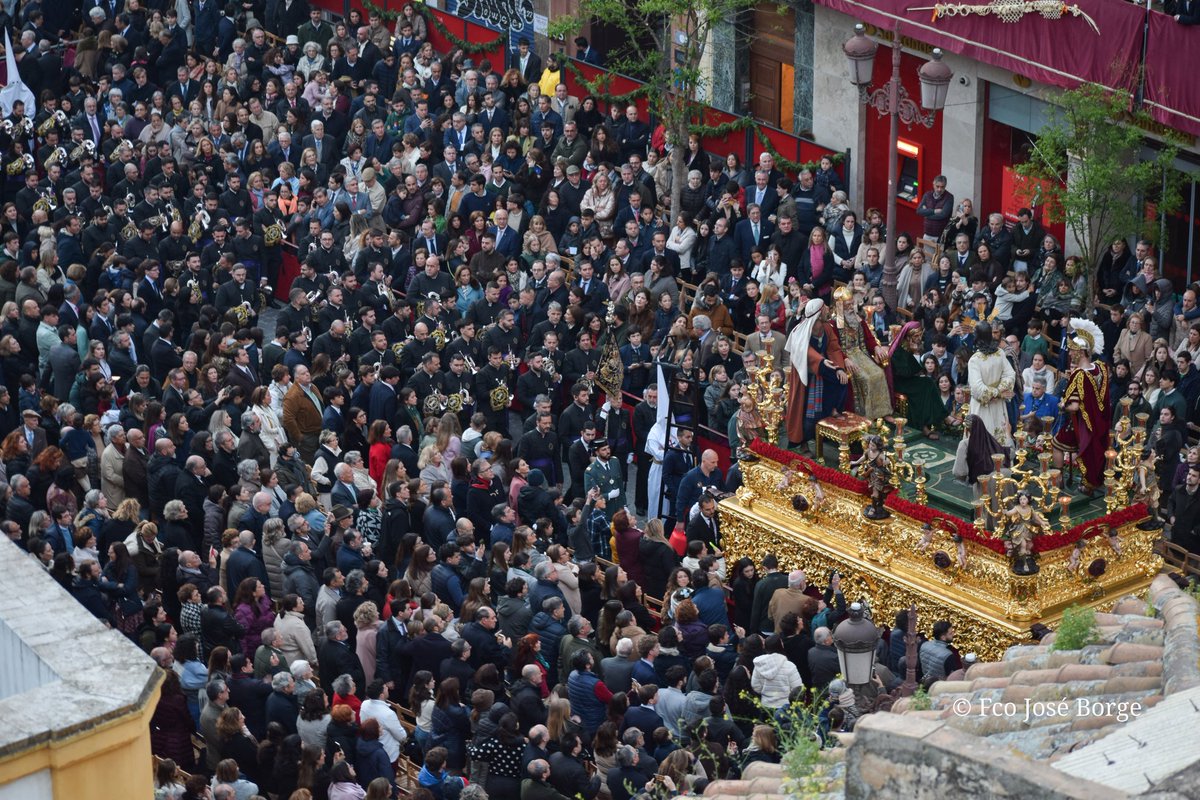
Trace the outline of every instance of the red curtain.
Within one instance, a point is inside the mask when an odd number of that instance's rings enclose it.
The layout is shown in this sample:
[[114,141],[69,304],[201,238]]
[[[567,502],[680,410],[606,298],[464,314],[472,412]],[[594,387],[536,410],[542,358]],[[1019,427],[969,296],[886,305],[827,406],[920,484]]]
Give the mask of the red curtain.
[[1197,28],[1182,26],[1165,14],[1152,11],[1145,67],[1145,96],[1148,109],[1156,121],[1193,135],[1200,135],[1200,86],[1196,79],[1197,73],[1185,66],[1192,58],[1183,54],[1195,53],[1200,44],[1197,40]]

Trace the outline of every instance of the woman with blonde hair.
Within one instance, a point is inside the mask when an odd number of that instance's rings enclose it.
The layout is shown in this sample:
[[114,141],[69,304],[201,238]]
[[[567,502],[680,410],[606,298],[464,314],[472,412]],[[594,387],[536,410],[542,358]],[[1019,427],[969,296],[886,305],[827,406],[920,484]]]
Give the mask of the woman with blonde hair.
[[438,480],[445,481],[448,485],[452,480],[452,474],[449,466],[449,462],[443,455],[442,451],[438,450],[435,444],[429,444],[422,449],[418,461],[418,466],[421,480],[430,484]]
[[595,177],[592,185],[585,193],[580,205],[581,209],[591,209],[599,226],[602,237],[610,235],[613,229],[613,222],[616,212],[616,197],[611,188],[607,173],[599,172]]
[[377,633],[383,624],[380,618],[378,606],[372,601],[367,601],[359,605],[353,614],[353,620],[357,629],[357,634],[355,642],[355,649],[363,668],[366,686],[370,684],[375,676],[376,654],[376,641]]
[[553,697],[549,700],[546,726],[549,732],[551,741],[559,741],[565,733],[569,732],[577,734],[581,733],[581,728],[571,717],[571,705],[568,699],[560,697]]
[[541,253],[558,253],[557,246],[554,236],[547,228],[546,221],[543,216],[534,214],[529,221],[529,228],[526,234],[527,238],[531,236],[537,239],[539,244]]
[[565,599],[572,615],[577,615],[581,613],[582,603],[579,587],[579,566],[571,561],[571,553],[567,548],[559,544],[553,544],[545,551],[549,560],[556,565],[558,580],[557,584]]
[[449,461],[459,456],[461,449],[461,431],[460,422],[456,414],[452,412],[445,412],[440,419],[434,444],[437,450],[441,452],[445,461]]

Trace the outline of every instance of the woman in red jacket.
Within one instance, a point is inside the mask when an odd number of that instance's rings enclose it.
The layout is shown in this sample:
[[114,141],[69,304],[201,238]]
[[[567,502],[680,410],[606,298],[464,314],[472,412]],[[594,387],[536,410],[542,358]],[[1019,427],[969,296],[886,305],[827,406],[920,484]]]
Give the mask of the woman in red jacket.
[[369,446],[368,461],[368,469],[370,477],[375,481],[380,497],[386,496],[383,480],[387,464],[392,452],[392,429],[386,420],[378,419],[371,424],[368,433],[367,441]]

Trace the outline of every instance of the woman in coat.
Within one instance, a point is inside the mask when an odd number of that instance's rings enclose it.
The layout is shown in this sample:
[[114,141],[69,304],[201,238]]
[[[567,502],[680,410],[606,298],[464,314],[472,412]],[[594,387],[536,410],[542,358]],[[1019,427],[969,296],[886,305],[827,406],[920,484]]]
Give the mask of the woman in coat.
[[446,768],[459,771],[464,767],[466,756],[466,743],[471,733],[471,723],[468,709],[460,701],[460,681],[455,678],[448,678],[439,685],[435,706],[432,715],[432,742],[435,747],[440,746],[445,748],[447,752]]
[[665,538],[661,519],[650,519],[638,548],[638,557],[645,581],[642,585],[646,593],[652,597],[662,598],[671,572],[679,563],[679,558]]
[[242,580],[237,589],[233,603],[234,616],[239,624],[246,630],[241,642],[242,652],[251,660],[260,645],[262,631],[272,626],[274,619],[270,601],[266,594],[266,586],[258,579],[250,577]]
[[378,720],[370,718],[362,723],[355,764],[360,785],[366,786],[378,778],[385,778],[394,788],[395,772],[385,750],[379,739],[381,730]]
[[[262,549],[262,556],[270,584],[270,597],[275,598],[281,598],[285,595],[283,583],[283,560],[290,550],[291,541],[287,538],[283,518],[273,517],[263,522]],[[248,657],[253,655],[247,652]]]
[[239,709],[233,706],[228,706],[221,713],[217,722],[218,750],[223,758],[231,758],[237,761],[243,773],[253,782],[261,784],[261,771],[258,767],[258,760],[257,756],[258,744],[246,726],[244,715]]
[[166,670],[159,701],[150,723],[152,752],[162,758],[171,758],[185,771],[192,771],[194,764],[191,737],[195,729],[180,683],[179,675],[172,670]]
[[675,626],[679,634],[681,652],[690,659],[694,659],[705,653],[708,645],[708,628],[699,618],[699,611],[691,599],[684,599],[678,603],[675,609]]

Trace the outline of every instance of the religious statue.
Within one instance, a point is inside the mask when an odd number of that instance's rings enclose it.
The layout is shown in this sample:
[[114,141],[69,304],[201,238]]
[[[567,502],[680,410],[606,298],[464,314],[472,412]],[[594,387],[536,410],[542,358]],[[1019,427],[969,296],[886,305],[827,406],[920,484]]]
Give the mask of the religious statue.
[[1105,453],[1109,446],[1110,419],[1109,402],[1110,375],[1108,366],[1092,359],[1104,351],[1104,335],[1096,324],[1087,319],[1073,318],[1069,320],[1070,332],[1067,341],[1072,366],[1067,378],[1067,386],[1059,404],[1065,422],[1053,437],[1055,466],[1062,469],[1065,453],[1077,454],[1076,462],[1080,465],[1083,492],[1094,497],[1102,488]]
[[1147,507],[1149,514],[1149,519],[1138,525],[1139,529],[1148,530],[1154,530],[1162,528],[1163,524],[1158,514],[1161,492],[1157,472],[1157,462],[1160,458],[1152,448],[1147,448],[1143,451],[1142,458],[1134,469],[1131,503],[1144,503]]
[[930,440],[937,440],[940,436],[938,429],[945,421],[947,415],[935,380],[926,374],[921,362],[922,327],[920,323],[913,321],[905,324],[889,348],[894,388],[897,393],[903,393],[908,399],[908,423],[919,427]]
[[1013,559],[1013,572],[1019,575],[1031,575],[1037,573],[1040,569],[1034,556],[1033,543],[1036,536],[1050,530],[1049,522],[1032,506],[1030,495],[1026,492],[1022,491],[1017,494],[1015,502],[1004,513],[1003,520],[1004,524],[1002,536],[1005,542],[1006,553]]
[[766,431],[763,420],[754,397],[748,392],[744,392],[739,399],[739,409],[736,413],[736,430],[739,444],[738,453],[748,452],[751,443],[756,439],[766,439]]
[[1007,403],[1014,395],[1013,389],[1016,379],[1015,370],[1006,355],[1000,352],[994,340],[990,323],[984,321],[977,324],[974,331],[976,351],[968,361],[968,384],[970,388],[970,413],[980,418],[989,433],[1002,446],[1007,448],[1011,443]]
[[822,419],[837,414],[842,404],[850,373],[846,371],[839,335],[830,320],[830,312],[823,300],[816,298],[806,303],[801,320],[789,334],[785,347],[791,366],[788,379],[787,434],[790,441],[799,443],[814,439],[816,424]]
[[833,293],[839,309],[838,332],[845,364],[853,391],[854,408],[858,414],[870,420],[892,417],[891,390],[885,368],[890,354],[886,346],[878,343],[866,320],[862,318],[854,304],[852,292],[846,287],[841,287]]
[[891,514],[884,507],[885,500],[893,489],[891,482],[891,470],[882,439],[879,435],[869,435],[864,438],[864,454],[851,465],[867,484],[871,503],[863,509],[863,514],[867,519],[880,520],[889,518]]

